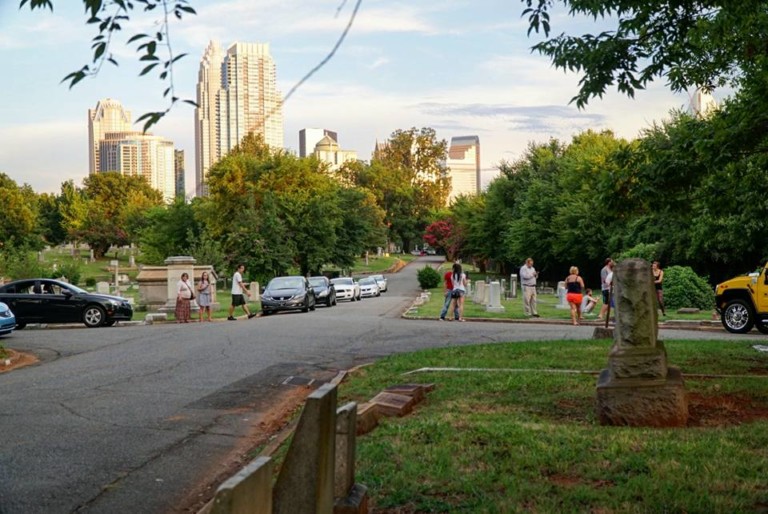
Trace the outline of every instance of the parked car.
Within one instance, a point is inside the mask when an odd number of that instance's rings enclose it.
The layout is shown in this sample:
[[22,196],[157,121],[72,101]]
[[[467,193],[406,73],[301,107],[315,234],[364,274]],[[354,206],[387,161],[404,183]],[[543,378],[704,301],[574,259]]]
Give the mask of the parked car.
[[336,292],[337,300],[344,300],[359,301],[361,298],[360,286],[351,277],[339,277],[331,280]]
[[381,274],[377,274],[370,277],[377,281],[377,283],[381,292],[386,292],[388,288],[387,278],[383,275]]
[[316,298],[314,289],[306,278],[302,276],[285,276],[273,278],[268,284],[261,296],[261,307],[263,315],[269,315],[277,311],[298,310],[305,312],[314,311],[316,306]]
[[358,282],[360,287],[361,297],[376,297],[380,296],[380,289],[376,280],[372,277],[361,278]]
[[316,299],[318,303],[322,303],[329,307],[337,304],[337,300],[335,288],[328,278],[324,276],[315,276],[308,279],[315,292]]
[[16,319],[13,313],[7,304],[0,302],[0,335],[5,335],[9,334],[13,331],[16,326]]
[[133,309],[128,300],[121,297],[89,292],[71,284],[53,279],[33,278],[13,281],[0,286],[0,302],[6,303],[16,315],[16,329],[23,329],[28,323],[68,323],[81,322],[90,328],[113,325],[118,321],[126,321],[132,319]]

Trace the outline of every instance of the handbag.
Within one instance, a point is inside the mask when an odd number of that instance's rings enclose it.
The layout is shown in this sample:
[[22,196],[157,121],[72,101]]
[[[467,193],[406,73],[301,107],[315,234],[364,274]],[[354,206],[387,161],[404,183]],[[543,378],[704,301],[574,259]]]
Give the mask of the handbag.
[[194,300],[195,298],[195,294],[193,288],[192,288],[187,285],[186,287],[189,289],[190,293],[190,300]]

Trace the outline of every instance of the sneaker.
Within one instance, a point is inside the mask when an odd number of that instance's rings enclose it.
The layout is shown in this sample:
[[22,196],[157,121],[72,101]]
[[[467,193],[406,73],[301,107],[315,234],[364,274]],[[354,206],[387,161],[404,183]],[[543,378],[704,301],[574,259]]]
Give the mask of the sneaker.
[[227,319],[227,320],[232,321],[236,321],[236,318],[235,318],[231,316],[230,315]]
[[248,314],[248,319],[251,319],[256,316],[256,313],[252,313]]
[[438,321],[445,321],[445,319],[446,318],[442,317],[437,318],[440,320]]

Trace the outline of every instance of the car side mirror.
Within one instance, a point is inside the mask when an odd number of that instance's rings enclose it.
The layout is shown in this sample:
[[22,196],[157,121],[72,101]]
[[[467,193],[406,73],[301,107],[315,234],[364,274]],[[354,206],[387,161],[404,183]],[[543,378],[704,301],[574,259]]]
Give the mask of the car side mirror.
[[67,289],[62,289],[62,294],[67,298],[73,296],[73,292]]

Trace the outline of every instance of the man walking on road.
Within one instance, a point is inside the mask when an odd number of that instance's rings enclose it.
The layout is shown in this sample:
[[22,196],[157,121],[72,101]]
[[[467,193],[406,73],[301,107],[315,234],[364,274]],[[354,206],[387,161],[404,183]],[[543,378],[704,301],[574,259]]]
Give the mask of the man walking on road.
[[539,317],[537,310],[537,303],[536,282],[538,275],[538,273],[533,266],[534,262],[532,258],[528,258],[520,269],[520,277],[523,290],[523,295],[524,311],[526,316]]
[[245,268],[244,264],[239,264],[233,278],[232,283],[231,294],[232,298],[229,313],[228,320],[233,321],[237,319],[233,316],[236,307],[241,305],[249,320],[257,314],[249,312],[247,304],[244,298],[244,292],[250,299],[251,293],[245,286],[243,282],[242,275]]

